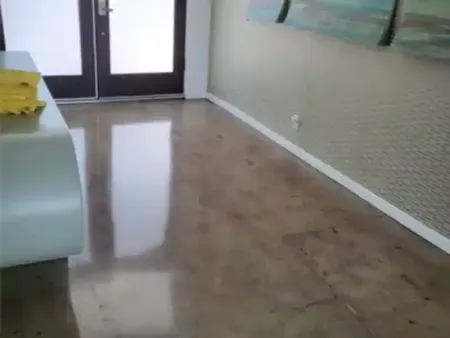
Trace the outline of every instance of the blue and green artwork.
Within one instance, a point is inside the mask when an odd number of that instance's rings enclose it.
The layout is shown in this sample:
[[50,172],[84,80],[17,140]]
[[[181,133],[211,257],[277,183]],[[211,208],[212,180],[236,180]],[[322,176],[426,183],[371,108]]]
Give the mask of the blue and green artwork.
[[362,43],[371,44],[378,44],[383,37],[391,19],[391,14],[396,0],[251,0],[248,15],[250,19],[282,23],[302,29],[317,31],[326,34],[342,38],[349,39]]
[[306,30],[310,30],[367,44],[391,45],[396,49],[415,54],[424,55],[440,59],[450,60],[450,0],[250,0],[248,15],[250,19],[280,23]]
[[394,48],[416,54],[429,56],[440,59],[450,59],[450,0],[405,0],[403,4],[403,14],[400,19],[393,43]]
[[[276,22],[280,23],[281,21],[277,20],[281,12],[283,5],[282,1],[278,0],[251,0],[250,5],[248,11],[248,17],[255,20],[260,21],[272,22]],[[287,6],[290,6],[289,1]]]

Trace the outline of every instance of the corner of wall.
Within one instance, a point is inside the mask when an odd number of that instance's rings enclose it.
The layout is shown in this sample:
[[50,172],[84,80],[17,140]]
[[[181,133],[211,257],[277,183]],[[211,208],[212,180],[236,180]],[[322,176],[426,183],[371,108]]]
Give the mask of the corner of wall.
[[211,0],[187,0],[186,37],[186,50],[185,52],[186,64],[184,84],[185,90],[185,98],[189,99],[207,98],[207,91],[209,64],[210,30],[211,20]]

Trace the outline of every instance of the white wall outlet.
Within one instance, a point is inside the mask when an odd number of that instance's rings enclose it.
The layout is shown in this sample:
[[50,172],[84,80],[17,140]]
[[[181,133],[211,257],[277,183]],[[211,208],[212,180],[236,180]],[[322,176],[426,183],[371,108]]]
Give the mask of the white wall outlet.
[[296,114],[292,116],[291,119],[292,128],[297,131],[299,130],[301,125],[302,125],[302,120],[300,116]]

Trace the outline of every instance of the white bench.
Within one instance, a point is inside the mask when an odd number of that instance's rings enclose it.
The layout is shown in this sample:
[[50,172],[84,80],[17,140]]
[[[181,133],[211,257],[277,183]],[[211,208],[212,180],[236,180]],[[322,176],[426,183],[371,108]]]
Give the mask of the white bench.
[[[60,258],[80,253],[83,246],[83,228],[86,219],[79,172],[73,142],[67,126],[44,81],[42,79],[39,85],[39,97],[47,102],[47,106],[41,115],[35,118],[8,116],[0,116],[0,267],[4,267]],[[0,69],[18,69],[35,71],[36,67],[30,55],[25,52],[0,52]]]

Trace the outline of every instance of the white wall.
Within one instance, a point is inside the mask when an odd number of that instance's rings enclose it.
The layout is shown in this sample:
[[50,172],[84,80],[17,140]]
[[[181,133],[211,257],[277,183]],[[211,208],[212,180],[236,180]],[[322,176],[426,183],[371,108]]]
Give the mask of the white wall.
[[185,82],[185,96],[187,99],[206,98],[208,78],[209,58],[210,29],[211,11],[211,0],[187,0],[186,44],[186,59]]
[[[430,58],[416,58],[390,48],[370,47],[283,25],[265,24],[247,20],[248,1],[236,0],[213,0],[209,89],[212,94],[240,109],[263,125],[352,180],[429,227],[420,232],[413,221],[406,225],[432,241],[431,235],[427,237],[426,232],[437,231],[450,238],[450,88],[450,68],[448,62],[438,62]],[[291,127],[292,114],[301,114],[303,123],[298,131]],[[388,213],[389,209],[372,199],[371,203]],[[390,216],[406,224],[399,216],[390,211]],[[350,186],[336,175],[333,179]]]

